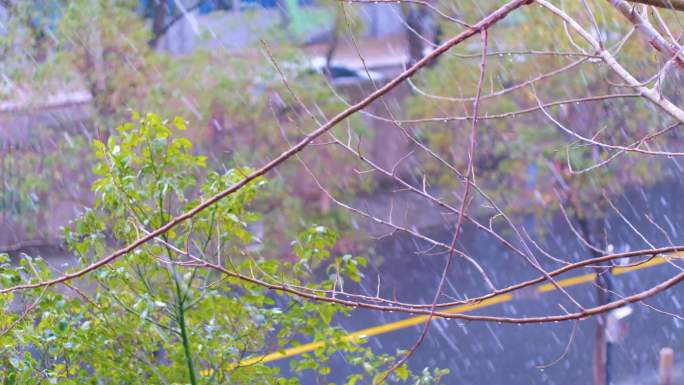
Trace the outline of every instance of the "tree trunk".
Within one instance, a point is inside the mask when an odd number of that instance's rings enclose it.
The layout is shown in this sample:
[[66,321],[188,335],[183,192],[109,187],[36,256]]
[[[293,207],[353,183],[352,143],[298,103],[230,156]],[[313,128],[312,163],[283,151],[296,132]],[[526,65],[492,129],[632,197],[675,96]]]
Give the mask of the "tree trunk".
[[276,0],[276,7],[280,16],[280,22],[281,28],[286,31],[288,30],[291,21],[287,4],[285,0]]
[[[606,331],[607,325],[607,314],[604,313],[597,316],[596,333],[595,333],[593,357],[593,377],[594,385],[609,385],[611,381],[610,376],[610,360],[611,356],[610,343],[607,339]],[[603,217],[596,218],[592,220],[584,216],[579,209],[575,203],[575,215],[578,221],[583,236],[588,243],[594,247],[600,249],[605,249],[600,237],[594,236],[605,232],[604,221]],[[611,299],[610,294],[612,288],[610,262],[601,264],[606,266],[605,268],[597,267],[595,285],[596,283],[597,305],[600,306],[609,303]],[[587,248],[595,259],[603,255],[596,250]],[[594,226],[591,225],[593,221]]]
[[423,42],[420,36],[424,36],[423,24],[422,22],[424,17],[427,17],[422,7],[416,4],[407,4],[402,8],[406,21],[406,36],[408,45],[409,61],[408,65],[412,65],[420,60],[423,56]]
[[325,75],[332,78],[330,69],[334,55],[337,49],[339,44],[339,40],[341,31],[343,11],[340,7],[336,11],[334,24],[333,26],[331,40],[326,51],[325,58]]
[[164,32],[166,20],[166,0],[154,0],[153,5],[153,16],[152,27],[153,37],[149,43],[152,48],[156,48]]
[[[403,4],[401,8],[406,22],[406,27],[405,29],[408,47],[409,61],[409,65],[414,64],[423,58],[425,48],[429,46],[433,47],[440,45],[443,31],[439,22],[429,8],[421,4],[409,3],[411,4]],[[437,61],[431,61],[430,66],[434,65]]]

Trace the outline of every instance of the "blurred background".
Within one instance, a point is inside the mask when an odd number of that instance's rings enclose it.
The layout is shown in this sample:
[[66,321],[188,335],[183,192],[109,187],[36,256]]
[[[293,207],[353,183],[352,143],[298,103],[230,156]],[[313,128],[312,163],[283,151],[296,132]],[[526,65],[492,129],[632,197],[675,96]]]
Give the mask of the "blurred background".
[[[62,240],[63,226],[94,203],[91,141],[106,139],[136,111],[186,119],[195,152],[207,155],[212,169],[262,165],[340,111],[369,94],[504,2],[495,0],[368,1],[267,0],[0,0],[0,253],[41,255],[58,270],[75,262]],[[535,251],[545,269],[560,266],[548,253],[568,263],[602,254],[593,249],[623,251],[675,244],[684,240],[680,124],[625,83],[561,20],[535,5],[517,11],[491,29],[488,42],[474,170],[483,195],[473,199],[471,214],[481,222],[466,224],[458,247],[479,261],[497,288],[538,275],[483,227],[518,245],[524,243],[501,218],[500,209],[540,247]],[[430,63],[424,70],[331,131],[340,143],[325,137],[271,175],[273,182],[266,195],[254,204],[264,217],[251,227],[258,238],[253,251],[269,258],[291,258],[290,242],[303,224],[321,223],[341,233],[336,251],[367,256],[370,262],[355,290],[430,304],[446,253],[434,251],[436,243],[450,244],[456,217],[441,205],[459,206],[463,185],[457,171],[466,167],[474,96],[480,82],[481,44],[475,37]],[[682,384],[682,287],[676,288],[620,314],[620,329],[605,342],[605,318],[582,322],[567,356],[555,366],[539,369],[562,353],[574,328],[573,323],[530,326],[480,324],[438,320],[409,364],[419,372],[423,367],[450,368],[447,383],[575,384],[596,382],[595,353],[597,338],[609,346],[611,360],[603,367],[614,384],[658,384],[659,351],[667,346],[675,349],[674,383]],[[562,8],[588,30],[640,81],[658,85],[658,91],[674,105],[682,106],[682,72],[607,1],[558,2]],[[525,316],[559,312],[573,305],[560,293],[527,296],[481,311],[488,314]],[[610,278],[615,298],[640,291],[667,278],[682,267],[666,264]],[[446,297],[460,299],[480,295],[487,289],[474,266],[463,262],[449,272]],[[636,6],[674,44],[680,42],[684,27],[681,12]],[[369,343],[383,353],[411,347],[423,327],[419,324],[370,337]],[[402,315],[355,310],[351,316],[334,321],[352,331],[404,319]],[[593,281],[569,289],[580,301],[593,305],[605,302]],[[333,380],[345,379],[345,356],[335,356]],[[628,146],[647,149],[652,154],[624,151]],[[271,363],[288,370],[287,359]],[[411,194],[408,185],[429,195]],[[592,139],[608,146],[590,145]],[[315,377],[302,382],[320,383]]]

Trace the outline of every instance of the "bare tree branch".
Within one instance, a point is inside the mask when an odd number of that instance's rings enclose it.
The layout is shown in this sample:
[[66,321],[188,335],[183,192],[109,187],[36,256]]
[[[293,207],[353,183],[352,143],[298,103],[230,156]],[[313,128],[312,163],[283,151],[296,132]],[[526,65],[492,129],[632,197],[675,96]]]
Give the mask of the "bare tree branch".
[[[634,6],[623,0],[608,0],[612,6],[622,13],[635,27],[638,31],[642,33],[649,43],[657,50],[667,56],[668,59],[674,57],[679,67],[684,69],[684,57],[681,52],[681,47],[677,46],[674,42],[670,43],[653,27],[647,17],[642,16]],[[664,3],[679,3],[683,7],[679,10],[684,10],[684,1],[661,0]],[[651,0],[642,2],[647,3],[651,2]],[[654,0],[656,3],[661,1]]]

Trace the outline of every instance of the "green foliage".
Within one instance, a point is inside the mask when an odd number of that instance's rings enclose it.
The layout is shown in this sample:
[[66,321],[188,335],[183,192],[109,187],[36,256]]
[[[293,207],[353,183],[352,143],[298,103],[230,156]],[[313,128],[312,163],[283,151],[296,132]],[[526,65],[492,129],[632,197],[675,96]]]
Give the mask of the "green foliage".
[[[305,228],[293,243],[294,261],[269,259],[247,250],[258,241],[249,227],[261,218],[250,207],[268,183],[261,177],[152,242],[147,243],[119,259],[63,287],[38,289],[0,297],[0,379],[5,384],[130,384],[137,383],[194,384],[297,384],[297,376],[330,377],[329,359],[334,353],[343,352],[359,370],[346,383],[370,382],[389,368],[397,357],[375,354],[360,341],[350,340],[343,329],[333,325],[336,317],[348,315],[350,311],[335,304],[312,302],[275,293],[262,286],[203,267],[202,262],[220,265],[232,273],[266,281],[303,285],[310,289],[327,289],[348,279],[358,282],[366,259],[345,255],[337,258],[333,251],[337,236],[328,227],[315,225]],[[65,242],[80,262],[69,271],[82,268],[117,248],[132,241],[242,179],[250,170],[240,167],[219,172],[207,169],[206,158],[192,153],[192,142],[178,134],[186,130],[185,122],[178,118],[168,122],[153,114],[143,116],[133,113],[133,120],[118,127],[105,143],[95,140],[92,147],[98,160],[93,170],[99,177],[92,185],[96,203],[63,229]],[[42,281],[55,276],[42,260],[25,256],[13,267],[6,256],[0,256],[0,287]],[[306,340],[322,342],[314,352],[291,360],[293,378],[282,377],[278,368],[261,362],[257,357]],[[427,371],[414,375],[403,366],[389,378],[394,382],[424,384],[436,383],[444,371]],[[310,278],[319,266],[330,273],[330,278],[318,283]]]

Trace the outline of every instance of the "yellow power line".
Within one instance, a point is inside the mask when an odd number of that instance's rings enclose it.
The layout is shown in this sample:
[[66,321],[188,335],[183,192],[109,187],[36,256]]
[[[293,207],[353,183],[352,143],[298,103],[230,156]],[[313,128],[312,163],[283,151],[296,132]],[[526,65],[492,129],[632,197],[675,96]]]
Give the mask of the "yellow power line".
[[[356,340],[387,333],[421,324],[427,322],[429,316],[424,315],[413,317],[368,328],[354,332],[344,337],[345,341]],[[277,352],[250,358],[241,362],[240,365],[249,365],[257,363],[265,363],[284,359],[313,351],[324,346],[323,340],[300,345]],[[514,298],[509,292],[477,302],[455,306],[447,309],[445,313],[464,313],[510,301]],[[613,275],[617,276],[622,274],[639,270],[665,263],[669,258],[656,257],[643,263],[632,266],[616,266],[611,269]],[[559,287],[569,287],[595,281],[596,273],[589,273],[569,278],[555,281]],[[547,283],[536,286],[537,293],[545,293],[557,290],[555,284]],[[676,253],[673,257],[684,258],[684,253]]]

